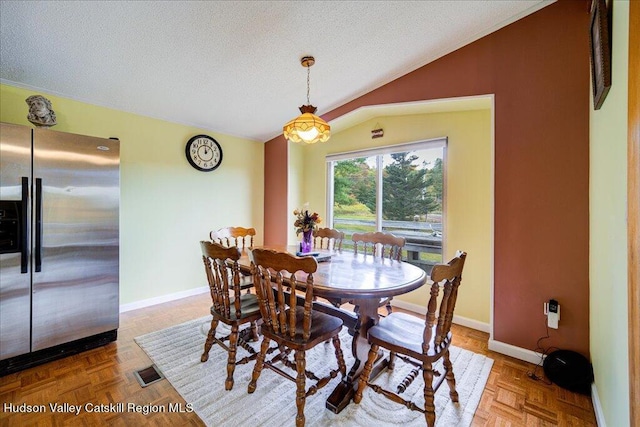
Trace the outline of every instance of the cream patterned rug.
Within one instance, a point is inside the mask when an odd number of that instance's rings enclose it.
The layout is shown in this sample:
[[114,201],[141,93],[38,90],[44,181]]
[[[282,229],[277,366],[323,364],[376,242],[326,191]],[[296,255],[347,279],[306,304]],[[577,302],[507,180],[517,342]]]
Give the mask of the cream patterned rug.
[[[295,424],[295,384],[267,369],[263,370],[253,394],[248,394],[247,389],[254,362],[237,366],[234,375],[234,388],[230,391],[223,390],[226,376],[226,352],[216,344],[211,348],[208,362],[201,363],[200,358],[210,323],[210,316],[191,321],[135,338],[136,342],[149,356],[187,403],[191,403],[199,417],[209,426],[221,427],[288,426]],[[314,395],[306,398],[305,412],[306,426],[425,426],[424,415],[393,402],[367,388],[360,405],[350,404],[338,415],[325,408],[325,401],[340,379],[339,375]],[[493,363],[492,359],[460,348],[450,347],[460,404],[450,402],[448,385],[442,384],[435,396],[437,427],[453,426],[458,427],[469,426],[479,402]],[[329,343],[319,345],[307,353],[307,368],[323,376],[336,365],[333,346]],[[397,385],[412,367],[398,359],[393,372],[384,371],[374,383]],[[404,393],[405,399],[410,397],[420,406],[424,405],[422,376],[420,375]],[[341,334],[342,348],[348,369],[352,364],[351,339],[344,327]],[[248,354],[245,349],[238,348],[238,360]],[[221,335],[221,328],[227,326],[219,323],[217,336]],[[258,351],[260,343],[251,343]],[[324,364],[331,360],[329,367]]]

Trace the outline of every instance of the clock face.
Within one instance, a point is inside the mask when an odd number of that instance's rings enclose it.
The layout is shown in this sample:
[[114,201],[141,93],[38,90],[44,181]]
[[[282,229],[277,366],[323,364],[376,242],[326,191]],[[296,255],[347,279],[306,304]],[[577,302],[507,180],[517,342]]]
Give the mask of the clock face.
[[187,142],[185,152],[188,162],[196,169],[202,171],[213,171],[221,164],[223,155],[221,147],[216,140],[209,136],[205,135],[198,135],[193,137]]

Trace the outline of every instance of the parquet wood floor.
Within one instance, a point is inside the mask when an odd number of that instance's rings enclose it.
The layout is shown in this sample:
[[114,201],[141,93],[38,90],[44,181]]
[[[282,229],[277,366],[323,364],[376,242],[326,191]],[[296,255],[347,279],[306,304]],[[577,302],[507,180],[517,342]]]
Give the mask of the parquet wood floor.
[[[186,411],[185,402],[166,379],[144,388],[140,387],[133,373],[152,364],[150,360],[134,341],[134,337],[207,315],[210,304],[208,293],[179,300],[121,314],[118,340],[105,346],[0,378],[0,426],[189,426],[200,426],[204,425],[195,413],[184,412],[142,413],[146,405],[156,405],[166,408],[171,404],[182,404],[182,410]],[[495,361],[488,382],[473,420],[473,426],[596,426],[591,399],[528,377],[527,372],[533,371],[534,365],[487,350],[488,334],[454,324],[454,345],[491,357]],[[138,410],[118,412],[86,412],[83,406],[88,403],[105,406],[120,403],[142,405]],[[45,413],[18,413],[7,410],[7,404],[20,405],[45,405]],[[51,413],[51,403],[83,405],[79,415],[72,413]]]

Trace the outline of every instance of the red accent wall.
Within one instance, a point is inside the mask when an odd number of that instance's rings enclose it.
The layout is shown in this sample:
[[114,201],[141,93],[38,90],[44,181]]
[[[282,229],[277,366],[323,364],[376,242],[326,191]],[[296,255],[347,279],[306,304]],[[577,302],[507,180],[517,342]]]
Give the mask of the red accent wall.
[[288,203],[287,199],[288,185],[288,148],[286,140],[282,136],[265,144],[265,154],[264,159],[265,163],[264,192],[265,196],[264,243],[271,245],[287,245],[287,225]]
[[[561,306],[560,326],[544,344],[589,354],[588,211],[589,161],[589,14],[587,1],[562,0],[545,8],[371,92],[324,115],[324,119],[330,121],[362,106],[488,94],[495,94],[495,199],[494,340],[533,350],[539,337],[546,335],[543,301],[556,298]],[[286,238],[286,156],[277,155],[287,143],[280,137],[266,143],[265,170],[265,199],[271,202],[265,205],[265,243],[275,243]]]

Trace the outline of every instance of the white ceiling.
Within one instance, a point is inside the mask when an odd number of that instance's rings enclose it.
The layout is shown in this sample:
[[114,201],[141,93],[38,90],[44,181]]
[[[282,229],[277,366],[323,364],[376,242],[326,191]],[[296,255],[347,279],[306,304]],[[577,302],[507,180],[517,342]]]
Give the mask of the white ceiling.
[[306,103],[306,69],[299,64],[301,56],[312,55],[317,59],[310,76],[310,100],[321,115],[450,52],[550,4],[552,0],[342,1],[0,1],[0,82],[90,103],[259,141],[267,141],[280,133],[284,123],[299,114],[297,107]]

